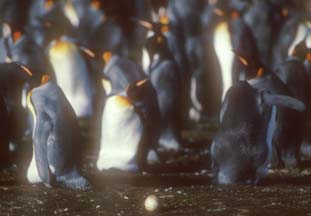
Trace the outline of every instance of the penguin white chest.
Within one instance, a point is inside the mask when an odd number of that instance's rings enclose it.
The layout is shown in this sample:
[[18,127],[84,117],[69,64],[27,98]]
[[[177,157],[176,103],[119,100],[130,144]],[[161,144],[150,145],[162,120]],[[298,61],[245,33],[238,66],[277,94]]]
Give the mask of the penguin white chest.
[[233,49],[230,35],[229,26],[227,22],[221,22],[216,26],[213,37],[214,44],[213,44],[216,55],[220,64],[222,76],[223,91],[222,95],[222,99],[224,99],[224,96],[227,90],[231,87],[232,83],[232,67],[234,58],[234,54],[231,49]]
[[[298,27],[293,41],[290,46],[288,50],[288,55],[291,55],[293,52],[296,45],[300,42],[306,37],[307,41],[307,46],[310,47],[311,47],[311,33],[309,31],[308,23],[301,23]],[[309,24],[310,26],[310,23]]]
[[125,97],[119,96],[113,96],[107,100],[104,111],[102,119],[102,125],[101,144],[99,157],[97,163],[97,168],[100,170],[114,168],[122,170],[133,171],[137,171],[136,155],[138,150],[139,144],[141,140],[143,132],[143,126],[141,121],[138,115],[135,111],[133,106],[126,101]]
[[56,77],[57,84],[61,87],[66,97],[69,101],[78,117],[86,117],[92,115],[92,89],[90,80],[88,74],[88,70],[85,61],[79,52],[78,48],[74,44],[64,41],[56,42],[56,43],[49,51],[49,58],[55,73]]

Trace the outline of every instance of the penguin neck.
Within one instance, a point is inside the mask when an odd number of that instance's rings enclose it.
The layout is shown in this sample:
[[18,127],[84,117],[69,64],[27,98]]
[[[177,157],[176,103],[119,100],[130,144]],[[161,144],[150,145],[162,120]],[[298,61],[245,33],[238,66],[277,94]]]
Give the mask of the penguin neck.
[[232,50],[233,49],[229,27],[229,23],[225,21],[222,21],[216,25],[213,37],[213,44],[216,55],[220,64],[221,72],[222,76],[223,92],[222,98],[224,99],[224,96],[227,90],[231,87],[232,83],[232,68],[234,57]]

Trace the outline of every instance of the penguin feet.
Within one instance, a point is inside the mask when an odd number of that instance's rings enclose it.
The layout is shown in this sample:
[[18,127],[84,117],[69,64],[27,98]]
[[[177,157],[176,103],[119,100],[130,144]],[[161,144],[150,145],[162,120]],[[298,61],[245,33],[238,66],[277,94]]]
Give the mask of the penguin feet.
[[57,181],[61,187],[62,186],[75,190],[79,190],[86,191],[91,189],[91,187],[89,181],[84,178],[85,177],[79,176],[72,177],[64,176],[59,176],[58,178],[57,176]]

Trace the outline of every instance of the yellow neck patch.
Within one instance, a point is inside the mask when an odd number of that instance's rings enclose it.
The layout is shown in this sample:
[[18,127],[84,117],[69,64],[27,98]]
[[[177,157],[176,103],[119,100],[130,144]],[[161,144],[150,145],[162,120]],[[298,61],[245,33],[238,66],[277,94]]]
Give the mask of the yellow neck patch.
[[52,46],[50,47],[49,52],[51,55],[58,54],[62,54],[66,53],[73,48],[73,44],[72,44],[69,42],[68,42],[61,40],[56,40]]
[[130,99],[124,96],[116,95],[118,96],[114,96],[113,98],[117,105],[119,105],[123,107],[128,107],[132,106]]

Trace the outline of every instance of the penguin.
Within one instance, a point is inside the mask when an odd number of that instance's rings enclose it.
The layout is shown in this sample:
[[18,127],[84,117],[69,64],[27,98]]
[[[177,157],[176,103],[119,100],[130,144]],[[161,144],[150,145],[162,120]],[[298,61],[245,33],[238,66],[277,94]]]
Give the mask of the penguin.
[[[300,158],[300,149],[306,132],[308,133],[306,128],[308,124],[306,120],[309,107],[308,106],[309,104],[310,92],[307,73],[304,68],[303,61],[297,57],[289,57],[286,61],[279,65],[275,70],[276,75],[287,85],[294,97],[295,97],[305,103],[307,107],[307,112],[297,113],[294,119],[290,123],[292,126],[290,132],[293,136],[288,135],[277,145],[282,145],[282,150],[281,155],[286,167],[295,167],[299,166]],[[284,131],[284,133],[289,133],[289,131]],[[291,139],[288,138],[291,137]]]
[[[8,119],[2,122],[6,128],[2,130],[9,132],[5,134],[9,137],[10,149],[10,156],[15,157],[15,153],[22,149],[19,147],[25,146],[29,140],[30,137],[27,135],[28,127],[27,121],[28,117],[27,111],[25,105],[25,100],[27,93],[23,90],[28,88],[29,85],[32,85],[32,74],[30,70],[26,67],[13,62],[11,63],[4,63],[0,64],[0,96],[3,101],[5,105],[5,111],[2,109],[2,112],[7,113],[7,117],[2,117]],[[17,161],[12,161],[12,163]]]
[[27,18],[29,10],[30,2],[31,0],[20,1],[16,0],[4,0],[0,2],[0,18],[1,22],[3,22],[7,23],[12,27],[13,31],[22,31],[22,30],[24,26],[27,22]]
[[[303,157],[311,158],[311,132],[310,134],[311,127],[311,95],[309,92],[309,98],[307,108],[308,108],[307,113],[307,123],[305,135],[304,140],[301,146],[301,153]],[[308,85],[310,88],[311,84],[311,50],[309,47],[306,51],[305,56],[304,66],[308,76]]]
[[[273,110],[276,114],[276,119],[272,122],[270,122],[272,126],[270,127],[273,132],[272,134],[274,155],[271,166],[281,168],[286,167],[288,168],[297,166],[300,160],[300,156],[299,151],[305,127],[303,117],[306,113],[304,112],[299,112],[283,107],[274,107]],[[259,65],[252,65],[248,63],[249,57],[243,57],[239,56],[244,64],[245,70],[249,72],[257,70],[257,76],[247,81],[252,85],[252,87],[260,91],[267,90],[274,94],[280,94],[296,98],[305,103],[307,111],[308,109],[308,103],[302,95],[306,89],[305,80],[306,76],[304,74],[303,68],[298,61],[283,63],[283,66],[280,65],[278,70],[282,70],[285,74],[291,70],[300,70],[297,74],[293,73],[291,77],[291,83],[301,83],[302,90],[300,95],[294,93],[285,80],[280,77],[279,72],[273,72],[266,67],[258,59]]]
[[250,27],[252,31],[255,38],[261,60],[266,67],[271,67],[273,64],[273,49],[276,38],[279,35],[280,27],[279,19],[280,15],[276,10],[273,4],[268,0],[254,0],[252,6],[244,13],[243,19]]
[[107,94],[117,93],[122,91],[130,84],[137,81],[142,80],[147,78],[147,77],[143,70],[141,66],[133,61],[125,57],[119,55],[107,50],[107,51],[103,52],[101,61],[102,61],[104,65],[103,72],[102,70],[104,88]]
[[[181,107],[182,103],[181,102],[182,78],[180,73],[168,46],[166,38],[161,31],[159,31],[155,25],[149,31],[149,35],[153,34],[152,36],[147,38],[144,47],[145,53],[150,62],[150,65],[145,66],[146,70],[145,71],[148,75],[156,91],[161,117],[161,129],[159,141],[159,149],[178,151],[181,147]],[[164,27],[160,23],[160,29]]]
[[148,79],[141,80],[132,83],[123,91],[109,96],[106,101],[102,118],[102,132],[101,136],[99,156],[96,163],[98,170],[118,169],[124,171],[132,171],[130,172],[144,171],[148,171],[148,152],[153,149],[155,149],[159,134],[159,112],[156,95],[155,91],[151,83]]
[[276,118],[275,106],[282,106],[301,111],[306,109],[305,104],[297,99],[285,95],[272,94],[268,91],[259,91],[254,88],[246,81],[240,81],[231,87],[227,92],[222,107],[221,114],[222,112],[220,126],[213,140],[211,147],[212,169],[217,183],[226,185],[231,184],[256,184],[267,174],[268,168],[272,155],[272,132],[270,122]]
[[48,49],[48,58],[53,68],[57,84],[61,87],[63,91],[73,108],[78,118],[90,118],[93,113],[93,89],[92,84],[90,80],[90,72],[88,66],[80,48],[72,42],[63,38],[59,38],[59,39],[52,41]]
[[307,45],[309,48],[311,45],[311,25],[310,18],[305,14],[300,11],[296,11],[295,9],[287,7],[283,7],[281,11],[282,16],[285,20],[282,25],[280,31],[279,35],[274,46],[273,55],[274,63],[274,67],[276,67],[284,61],[286,61],[287,57],[293,54],[295,48],[302,40],[306,39]]
[[80,150],[79,142],[80,132],[78,126],[77,118],[74,111],[62,90],[55,82],[49,81],[49,77],[45,75],[42,78],[42,82],[41,86],[33,88],[29,93],[27,99],[27,105],[33,116],[34,123],[33,128],[33,153],[31,161],[27,171],[27,178],[30,183],[43,183],[49,187],[61,185],[72,189],[83,190],[90,188],[89,182],[81,175],[79,170]]
[[16,62],[25,66],[30,70],[33,75],[32,78],[39,83],[43,72],[52,76],[53,74],[53,70],[43,50],[27,35],[20,32],[15,32],[13,35],[13,44],[9,47],[11,55],[6,57],[6,61],[9,62],[11,61]]

